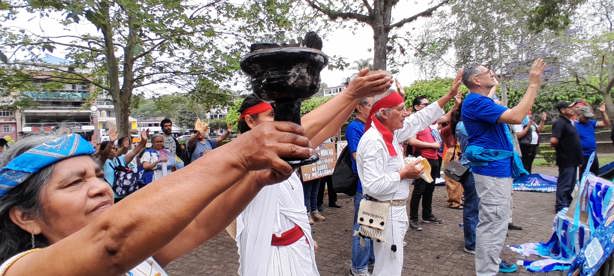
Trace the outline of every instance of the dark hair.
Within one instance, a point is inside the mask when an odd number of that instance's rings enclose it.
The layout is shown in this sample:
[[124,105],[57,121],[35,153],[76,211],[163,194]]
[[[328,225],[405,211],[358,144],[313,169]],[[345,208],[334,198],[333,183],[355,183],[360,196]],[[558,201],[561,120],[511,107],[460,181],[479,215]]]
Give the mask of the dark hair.
[[415,106],[420,105],[423,99],[428,99],[427,97],[423,95],[418,95],[420,96],[415,97],[412,102],[412,107],[413,111],[416,111]]
[[471,76],[472,77],[479,73],[479,67],[482,65],[476,64],[472,64],[467,66],[463,69],[462,81],[465,86],[470,89],[476,86],[474,84],[471,80]]
[[[239,114],[240,114],[247,109],[258,104],[264,102],[260,99],[254,94],[251,94],[245,98],[242,103],[238,110]],[[248,131],[251,129],[247,124],[244,119],[239,119],[238,124],[238,129],[240,133],[243,133]]]
[[461,106],[460,104],[456,110],[452,112],[450,121],[451,131],[452,135],[456,138],[456,127],[458,123],[462,120],[461,111],[462,104]]
[[112,146],[113,142],[109,141],[102,141],[99,145],[98,151],[94,154],[94,158],[101,167],[105,165],[103,164],[108,160],[110,156],[109,155],[110,151],[106,149],[111,146]]
[[0,147],[2,147],[6,146],[8,142],[7,141],[6,139],[2,138],[0,138]]
[[[42,215],[42,206],[40,200],[40,191],[50,177],[53,171],[54,165],[50,165],[27,178],[23,183],[12,189],[5,195],[0,198],[0,241],[0,263],[17,254],[32,248],[30,233],[22,229],[11,220],[9,213],[12,208],[18,208],[23,211],[34,217]],[[57,137],[49,136],[31,136],[21,140],[8,150],[4,155],[0,165],[5,166],[11,160],[20,154],[32,148]],[[49,245],[49,241],[42,234],[35,235],[35,243],[37,247],[44,247]]]
[[172,126],[172,121],[168,118],[164,118],[160,123],[160,128],[163,129],[164,125],[165,124],[170,123]]

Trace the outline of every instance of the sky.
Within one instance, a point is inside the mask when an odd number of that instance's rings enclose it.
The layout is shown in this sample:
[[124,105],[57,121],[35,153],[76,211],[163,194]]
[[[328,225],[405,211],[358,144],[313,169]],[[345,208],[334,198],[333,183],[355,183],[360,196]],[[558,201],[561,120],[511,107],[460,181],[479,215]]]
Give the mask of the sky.
[[[354,62],[358,60],[372,58],[373,53],[368,50],[373,47],[373,33],[370,27],[365,25],[357,28],[354,33],[350,30],[343,28],[334,28],[333,32],[326,35],[324,41],[322,51],[331,56],[337,56],[342,58],[350,64],[349,69],[343,71],[339,70],[330,70],[326,67],[321,73],[321,80],[329,86],[334,86],[341,85],[345,79],[355,73]],[[57,19],[41,18],[34,15],[20,14],[13,27],[20,28],[24,28],[35,33],[39,33],[43,32],[47,35],[61,35],[79,33],[86,31],[95,31],[94,27],[90,25],[82,25],[67,27],[57,23]],[[392,14],[393,21],[413,15],[427,8],[431,5],[432,1],[428,0],[401,0],[395,7]],[[418,68],[415,64],[409,63],[401,68],[399,72],[395,77],[403,86],[407,86],[421,77]],[[146,88],[145,92],[146,96],[154,96],[151,91],[156,91],[155,94],[165,94],[174,92],[175,89],[162,85],[154,88]],[[403,28],[415,27],[418,32],[424,24],[424,20],[419,20]],[[62,49],[58,49],[52,53],[54,56],[63,57]],[[448,72],[448,76],[452,77],[453,72]]]

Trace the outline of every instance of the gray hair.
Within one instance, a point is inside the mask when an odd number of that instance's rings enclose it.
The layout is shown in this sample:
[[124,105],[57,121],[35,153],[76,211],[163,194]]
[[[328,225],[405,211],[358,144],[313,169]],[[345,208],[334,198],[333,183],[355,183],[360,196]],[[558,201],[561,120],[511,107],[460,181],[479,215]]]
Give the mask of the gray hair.
[[163,142],[165,138],[162,134],[154,134],[151,138],[151,140],[150,140],[152,144],[153,147],[153,141],[157,138],[161,138]]
[[[22,229],[11,220],[9,213],[12,208],[18,208],[33,217],[42,216],[42,205],[40,201],[40,191],[50,177],[53,171],[54,165],[50,165],[26,179],[23,183],[12,189],[4,196],[0,198],[0,241],[0,263],[17,254],[31,248],[31,233]],[[2,161],[0,161],[0,165],[4,167],[14,158],[20,154],[32,148],[57,137],[53,136],[31,136],[21,140],[4,153]],[[35,236],[35,244],[39,247],[46,247],[50,242],[41,234]]]
[[472,77],[479,73],[479,67],[483,65],[477,64],[472,64],[467,66],[463,69],[462,81],[465,86],[469,88],[475,87],[475,85],[471,80]]

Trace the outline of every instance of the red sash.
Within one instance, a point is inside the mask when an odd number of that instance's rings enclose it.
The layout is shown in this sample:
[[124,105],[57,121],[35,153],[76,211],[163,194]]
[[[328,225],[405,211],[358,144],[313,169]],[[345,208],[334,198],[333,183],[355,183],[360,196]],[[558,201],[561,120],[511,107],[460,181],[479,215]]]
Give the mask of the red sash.
[[296,224],[293,228],[282,233],[281,236],[277,236],[273,233],[272,238],[271,245],[276,246],[287,246],[292,244],[297,241],[304,236],[304,234],[301,228],[297,225]]

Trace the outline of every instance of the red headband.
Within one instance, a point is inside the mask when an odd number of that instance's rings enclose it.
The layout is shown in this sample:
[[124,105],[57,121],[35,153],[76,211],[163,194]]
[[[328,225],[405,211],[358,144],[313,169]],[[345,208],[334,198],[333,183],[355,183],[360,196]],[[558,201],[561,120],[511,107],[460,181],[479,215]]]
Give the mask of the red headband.
[[244,119],[246,115],[252,115],[257,114],[273,109],[273,108],[269,103],[265,102],[260,102],[262,103],[257,104],[246,109],[241,113],[240,118],[240,119]]
[[397,153],[393,145],[393,132],[385,126],[376,118],[375,113],[382,108],[392,108],[404,103],[404,98],[400,94],[395,91],[389,95],[381,99],[375,103],[372,107],[368,118],[365,127],[365,131],[369,129],[372,121],[378,131],[382,136],[385,143],[390,156],[395,157]]
[[390,108],[395,107],[405,102],[404,101],[403,97],[396,91],[391,93],[387,96],[379,100],[375,103],[373,105],[370,111],[365,127],[365,131],[369,129],[370,128],[373,115],[380,109],[383,108]]

